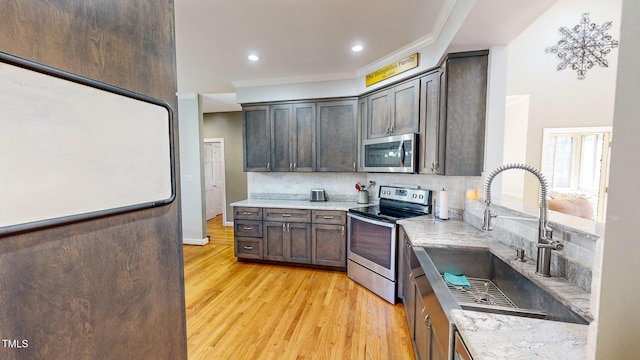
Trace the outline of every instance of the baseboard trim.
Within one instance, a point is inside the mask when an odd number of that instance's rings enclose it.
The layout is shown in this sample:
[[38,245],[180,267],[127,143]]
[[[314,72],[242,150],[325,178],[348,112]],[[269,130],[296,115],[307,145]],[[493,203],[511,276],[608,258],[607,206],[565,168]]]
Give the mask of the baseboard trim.
[[187,238],[183,238],[183,244],[190,245],[204,245],[208,243],[209,242],[209,238],[208,236],[202,239]]

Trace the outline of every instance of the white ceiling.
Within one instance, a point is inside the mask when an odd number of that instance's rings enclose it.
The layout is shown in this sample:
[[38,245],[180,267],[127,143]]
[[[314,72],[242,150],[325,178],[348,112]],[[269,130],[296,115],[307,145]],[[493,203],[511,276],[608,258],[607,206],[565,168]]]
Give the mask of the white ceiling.
[[[391,54],[403,49],[430,43],[437,38],[453,7],[458,3],[475,3],[449,47],[453,51],[480,49],[495,45],[506,45],[558,0],[404,0],[400,2],[383,0],[175,0],[175,9],[178,92],[203,94],[203,112],[239,111],[240,107],[234,102],[237,87],[356,78],[364,70]],[[355,43],[363,43],[364,51],[355,54],[349,50]],[[252,63],[246,57],[255,51],[262,59]]]

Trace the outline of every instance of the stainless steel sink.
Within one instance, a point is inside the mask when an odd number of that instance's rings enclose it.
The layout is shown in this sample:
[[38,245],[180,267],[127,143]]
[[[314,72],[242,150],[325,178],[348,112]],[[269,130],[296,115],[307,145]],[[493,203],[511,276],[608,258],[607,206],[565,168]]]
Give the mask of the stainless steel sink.
[[[572,310],[541,287],[523,275],[496,256],[487,250],[452,248],[423,247],[426,253],[440,275],[446,272],[456,275],[464,274],[470,281],[472,286],[468,288],[446,285],[448,289],[456,300],[461,309],[537,318],[581,324],[589,324],[587,320]],[[441,291],[445,288],[440,286]]]

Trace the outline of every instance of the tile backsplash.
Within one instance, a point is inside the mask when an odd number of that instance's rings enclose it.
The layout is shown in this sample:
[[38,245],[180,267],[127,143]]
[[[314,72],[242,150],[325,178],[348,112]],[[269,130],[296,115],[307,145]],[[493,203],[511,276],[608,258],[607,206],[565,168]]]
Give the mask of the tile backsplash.
[[421,188],[433,190],[436,215],[439,211],[439,198],[440,190],[446,189],[448,193],[449,213],[449,218],[456,219],[461,219],[465,204],[465,195],[468,190],[474,188],[478,182],[479,177],[445,176],[414,174],[369,173],[318,172],[308,173],[249,172],[247,175],[249,199],[308,200],[311,188],[321,188],[326,191],[329,201],[357,201],[357,191],[355,187],[356,182],[365,183],[373,180],[376,184],[369,192],[369,201],[376,204],[379,200],[378,191],[380,185],[418,186]]
[[357,191],[354,184],[359,181],[362,182],[366,180],[366,174],[350,173],[308,173],[296,172],[288,173],[266,172],[264,173],[256,172],[247,173],[249,199],[309,200],[311,188],[321,188],[325,190],[329,201],[357,201]]

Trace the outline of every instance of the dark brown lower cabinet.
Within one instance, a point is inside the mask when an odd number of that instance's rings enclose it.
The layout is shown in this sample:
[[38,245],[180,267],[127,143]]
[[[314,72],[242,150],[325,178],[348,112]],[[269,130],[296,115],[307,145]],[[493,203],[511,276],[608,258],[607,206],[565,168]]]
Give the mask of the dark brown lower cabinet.
[[335,210],[312,210],[312,264],[326,266],[346,268],[346,212]]
[[315,210],[271,208],[247,208],[237,207],[235,213],[237,217],[234,223],[234,255],[240,259],[255,260],[263,260],[312,265],[342,269],[346,269],[346,212],[339,210]]
[[268,260],[289,262],[302,263],[311,263],[311,224],[305,223],[266,222],[263,223],[263,243],[264,259]]
[[429,302],[436,301],[434,292],[430,292],[429,295],[423,296],[424,290],[419,290],[430,286],[425,276],[421,276],[414,279],[415,287],[415,315],[415,340],[416,351],[420,360],[447,360],[446,354],[448,348],[448,344],[442,344],[448,339],[438,339],[436,332],[433,330],[434,322],[439,322],[443,320],[438,318],[436,313],[430,312]]
[[437,300],[433,291],[428,291],[430,285],[424,273],[407,236],[401,227],[400,236],[401,241],[398,249],[399,269],[399,295],[402,300],[411,339],[413,343],[416,360],[445,360],[448,347],[447,339],[439,339],[433,329],[433,325],[440,326],[447,320],[440,312],[430,311]]
[[312,224],[312,263],[317,265],[341,267],[346,267],[346,225],[316,224]]

